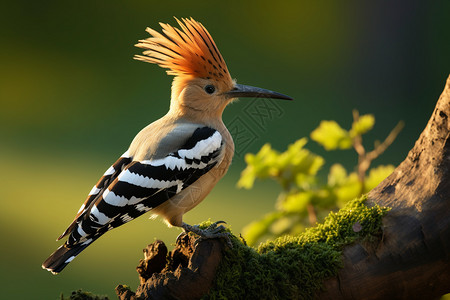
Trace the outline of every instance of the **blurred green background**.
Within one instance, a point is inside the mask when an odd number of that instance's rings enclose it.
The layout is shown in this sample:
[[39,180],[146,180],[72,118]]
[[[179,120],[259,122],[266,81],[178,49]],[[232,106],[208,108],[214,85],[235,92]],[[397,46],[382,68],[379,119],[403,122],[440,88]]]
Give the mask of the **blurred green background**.
[[[140,52],[134,45],[139,39],[148,37],[144,30],[148,26],[159,30],[158,22],[177,24],[172,17],[194,17],[208,28],[226,60],[232,76],[242,83],[271,89],[295,97],[295,102],[276,102],[278,113],[265,118],[263,126],[252,118],[250,100],[242,100],[227,109],[223,117],[226,124],[238,122],[251,133],[251,137],[236,143],[238,153],[228,174],[201,205],[184,217],[186,222],[197,223],[207,219],[226,220],[236,234],[244,226],[272,209],[278,191],[275,184],[258,183],[252,191],[238,190],[235,185],[244,166],[243,153],[257,151],[267,141],[276,149],[284,150],[288,144],[310,133],[324,119],[332,119],[349,128],[352,121],[351,111],[354,107],[362,113],[373,113],[378,121],[366,140],[370,145],[376,138],[383,139],[400,119],[407,125],[394,144],[375,164],[397,164],[403,160],[426,124],[450,72],[450,1],[444,1],[338,1],[287,1],[275,3],[271,1],[115,1],[3,1],[0,5],[0,165],[0,231],[2,242],[0,249],[2,294],[15,299],[57,299],[62,291],[66,295],[79,288],[114,297],[114,286],[125,283],[135,289],[138,283],[135,267],[142,256],[141,249],[156,238],[171,243],[180,232],[177,228],[168,229],[161,221],[151,221],[143,217],[109,233],[92,245],[59,275],[54,276],[40,268],[41,263],[60,243],[53,242],[70,222],[93,185],[114,160],[125,151],[135,134],[142,128],[165,113],[169,104],[171,78],[159,67],[132,60],[133,55]],[[311,140],[306,147],[323,156],[329,164],[339,162],[350,168],[356,164],[356,156],[350,151],[326,152]]]

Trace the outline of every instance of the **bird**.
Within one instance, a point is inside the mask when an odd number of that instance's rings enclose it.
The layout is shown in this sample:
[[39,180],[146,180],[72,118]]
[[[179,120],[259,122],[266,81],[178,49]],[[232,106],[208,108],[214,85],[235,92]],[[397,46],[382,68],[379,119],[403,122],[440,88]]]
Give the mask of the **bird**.
[[103,175],[90,192],[70,225],[59,237],[57,241],[67,236],[67,241],[44,261],[41,267],[57,275],[82,251],[105,233],[134,219],[150,211],[153,215],[162,217],[168,225],[182,228],[184,232],[192,232],[203,238],[223,237],[223,232],[218,232],[217,225],[223,221],[215,222],[210,228],[204,229],[183,222],[183,215],[201,202],[228,170],[234,153],[234,143],[231,135],[222,121],[222,114],[226,106],[240,97],[294,100],[289,96],[269,90],[246,85],[239,84],[231,77],[226,64],[213,39],[205,27],[191,17],[178,19],[174,17],[180,28],[160,22],[161,32],[147,28],[150,37],[140,40],[135,46],[144,50],[141,55],[133,56],[137,60],[158,65],[166,70],[167,74],[173,76],[169,111],[161,118],[153,122],[141,130],[132,141],[128,149]]

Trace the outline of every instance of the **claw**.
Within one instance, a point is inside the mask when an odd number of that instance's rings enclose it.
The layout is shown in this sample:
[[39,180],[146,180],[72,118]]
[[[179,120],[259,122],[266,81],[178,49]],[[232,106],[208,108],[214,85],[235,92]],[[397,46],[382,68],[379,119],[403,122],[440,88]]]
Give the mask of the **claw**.
[[221,225],[219,226],[217,225],[222,224],[228,224],[224,221],[219,221],[212,223],[212,224],[205,229],[205,230],[210,231],[214,229],[219,229],[219,228],[221,229],[217,231],[219,231],[223,229],[225,229],[225,227]]
[[230,233],[226,232],[221,232],[226,229],[223,225],[217,226],[220,224],[226,224],[226,222],[222,221],[217,221],[209,226],[205,229],[200,229],[198,225],[194,225],[194,226],[184,223],[182,223],[182,228],[187,232],[192,232],[200,236],[200,238],[195,241],[195,245],[200,241],[202,240],[216,238],[225,238],[227,242],[227,244],[231,247],[233,247],[232,244],[230,237]]

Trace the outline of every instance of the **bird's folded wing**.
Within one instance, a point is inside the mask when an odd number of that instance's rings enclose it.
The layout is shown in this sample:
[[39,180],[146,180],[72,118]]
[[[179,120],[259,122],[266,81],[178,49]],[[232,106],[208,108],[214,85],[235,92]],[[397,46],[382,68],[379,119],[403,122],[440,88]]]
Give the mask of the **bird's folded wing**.
[[85,209],[75,222],[76,226],[72,231],[68,241],[69,244],[94,240],[100,235],[112,229],[132,220],[155,207],[179,193],[190,185],[220,162],[222,158],[223,142],[222,137],[218,131],[208,127],[201,127],[196,129],[188,139],[175,151],[161,158],[141,161],[133,161],[123,166],[122,170],[115,176],[106,188],[101,188],[97,193],[95,200],[86,200]]
[[71,232],[76,225],[78,220],[83,214],[87,212],[92,205],[100,196],[103,193],[113,180],[117,178],[117,177],[126,166],[131,163],[132,159],[127,151],[106,171],[97,183],[91,190],[87,198],[80,208],[77,214],[72,222],[64,232],[59,236],[57,240],[61,239]]

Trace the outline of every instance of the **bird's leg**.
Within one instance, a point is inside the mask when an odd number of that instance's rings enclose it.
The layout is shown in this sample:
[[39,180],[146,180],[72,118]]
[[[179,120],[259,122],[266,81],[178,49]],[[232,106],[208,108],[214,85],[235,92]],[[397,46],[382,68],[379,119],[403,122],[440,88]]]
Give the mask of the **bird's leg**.
[[192,226],[183,222],[181,226],[187,234],[187,232],[192,232],[200,236],[200,240],[204,239],[221,238],[225,238],[229,246],[232,247],[232,243],[230,237],[230,233],[226,232],[221,232],[226,228],[222,225],[218,225],[221,224],[226,224],[226,222],[222,221],[217,221],[205,229],[202,229],[197,225]]

